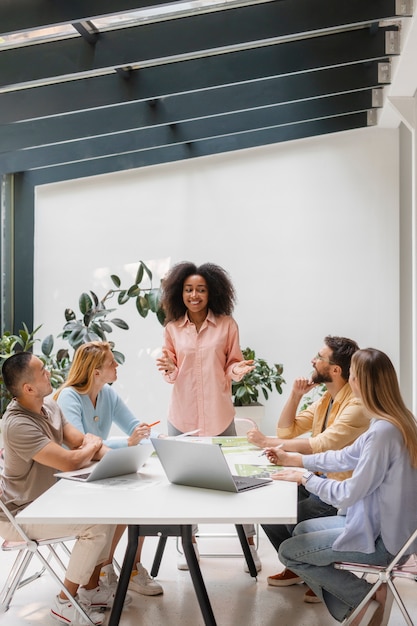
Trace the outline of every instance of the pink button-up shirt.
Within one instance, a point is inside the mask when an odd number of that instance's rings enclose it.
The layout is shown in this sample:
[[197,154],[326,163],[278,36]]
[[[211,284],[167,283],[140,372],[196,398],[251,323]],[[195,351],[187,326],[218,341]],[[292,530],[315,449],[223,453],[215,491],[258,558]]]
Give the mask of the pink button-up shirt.
[[164,346],[177,368],[170,374],[164,374],[164,378],[173,385],[168,419],[181,433],[200,428],[199,436],[216,436],[223,432],[232,422],[235,414],[231,393],[231,380],[238,380],[242,377],[232,375],[233,366],[243,360],[239,342],[239,333],[237,324],[231,316],[215,316],[210,310],[198,334],[195,325],[190,321],[187,314],[182,319],[168,323],[165,329]]

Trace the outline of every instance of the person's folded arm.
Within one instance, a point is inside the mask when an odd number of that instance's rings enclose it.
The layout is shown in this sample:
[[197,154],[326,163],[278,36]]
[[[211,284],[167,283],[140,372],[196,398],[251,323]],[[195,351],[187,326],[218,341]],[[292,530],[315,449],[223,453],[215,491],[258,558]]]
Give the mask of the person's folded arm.
[[33,458],[36,462],[53,468],[59,471],[70,471],[82,468],[88,466],[92,461],[101,459],[107,451],[108,447],[104,446],[100,438],[90,434],[84,435],[78,431],[71,424],[66,424],[64,428],[64,442],[70,449],[65,448],[57,443],[51,441],[44,446]]

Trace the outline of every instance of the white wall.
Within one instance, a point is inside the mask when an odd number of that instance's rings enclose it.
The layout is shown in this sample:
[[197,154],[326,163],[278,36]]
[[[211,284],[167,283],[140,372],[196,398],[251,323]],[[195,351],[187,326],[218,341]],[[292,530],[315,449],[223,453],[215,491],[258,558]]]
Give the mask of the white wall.
[[[111,285],[109,274],[118,273],[126,286],[142,258],[154,271],[156,285],[169,266],[180,260],[217,262],[229,271],[236,287],[239,301],[235,313],[240,329],[242,347],[252,346],[263,359],[283,363],[287,384],[283,396],[274,395],[267,404],[264,431],[273,432],[279,411],[295,376],[310,374],[310,361],[327,333],[350,336],[362,346],[375,346],[387,351],[397,366],[399,357],[399,213],[398,130],[373,128],[194,160],[39,187],[36,191],[35,278],[35,324],[44,324],[40,336],[61,332],[66,307],[77,309],[79,293],[92,289],[101,297]],[[132,330],[113,332],[117,348],[126,354],[126,364],[119,368],[118,390],[141,419],[165,419],[170,390],[153,363],[161,348],[162,328],[154,316],[142,320],[129,302],[114,314],[127,320]]]

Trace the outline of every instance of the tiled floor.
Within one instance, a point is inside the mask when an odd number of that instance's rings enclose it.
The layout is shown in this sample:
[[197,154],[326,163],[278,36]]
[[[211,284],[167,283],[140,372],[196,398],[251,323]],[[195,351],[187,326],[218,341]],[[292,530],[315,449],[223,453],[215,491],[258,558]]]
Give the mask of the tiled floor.
[[[303,602],[305,585],[298,585],[283,589],[267,587],[266,576],[280,570],[276,554],[261,530],[260,535],[259,554],[264,565],[256,581],[243,571],[243,559],[239,557],[201,557],[201,568],[218,626],[329,626],[336,623],[321,604],[310,605]],[[133,593],[133,602],[122,614],[120,626],[205,626],[203,621],[188,572],[179,571],[176,566],[177,555],[175,539],[169,538],[157,580],[164,586],[164,595],[155,597],[146,597]],[[19,590],[16,594],[8,612],[0,616],[0,626],[28,626],[58,623],[49,616],[49,604],[57,590],[55,583],[45,574],[41,579]],[[199,540],[200,549],[212,552],[237,551],[239,547],[235,538],[212,538]],[[401,581],[402,594],[417,625],[417,583],[410,581]],[[145,540],[143,564],[150,569],[156,542],[152,537]],[[4,582],[12,560],[11,554],[0,553],[0,586]],[[404,626],[405,622],[395,606],[388,626]],[[216,530],[231,531],[232,527],[223,527]],[[200,529],[207,532],[211,527],[205,526]]]

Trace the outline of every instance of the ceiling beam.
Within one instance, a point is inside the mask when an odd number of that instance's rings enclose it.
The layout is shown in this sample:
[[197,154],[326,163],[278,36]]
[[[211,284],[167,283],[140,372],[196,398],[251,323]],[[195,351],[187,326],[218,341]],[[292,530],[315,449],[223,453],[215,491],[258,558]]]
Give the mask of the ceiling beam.
[[[11,0],[3,0],[1,10],[1,20],[0,27],[2,35],[55,26],[67,23],[81,22],[159,6],[173,4],[171,0],[96,0],[64,2],[52,2],[48,0],[20,0],[16,3]],[[280,18],[291,20],[294,15],[294,8],[300,23],[300,29],[306,29],[305,22],[313,15],[328,24],[328,20],[336,20],[333,24],[344,24],[376,21],[397,16],[396,0],[351,0],[347,3],[334,3],[333,6],[324,0],[279,0],[268,4],[276,6],[278,11],[275,15]],[[228,4],[217,7],[215,11],[237,10]],[[258,5],[267,3],[255,0],[244,4]],[[198,12],[205,12],[211,9],[201,6]]]
[[[22,92],[0,94],[0,124],[29,119],[134,100],[154,98],[183,91],[204,89],[274,76],[285,75],[340,65],[386,58],[386,29],[379,29],[374,33],[364,28],[346,32],[226,54],[179,62],[174,65],[164,65],[146,68],[133,72],[130,79],[126,81],[115,75],[30,89],[23,96]],[[34,64],[42,63],[40,59],[33,59]]]
[[[40,145],[44,146],[83,138],[87,139],[98,135],[119,133],[127,130],[178,123],[193,119],[236,112],[237,111],[301,101],[309,102],[316,98],[378,87],[378,61],[368,63],[356,64],[299,74],[270,78],[255,83],[249,82],[212,89],[167,96],[158,100],[133,102],[118,106],[78,112],[68,115],[37,119],[15,124],[0,126],[0,152],[4,153]],[[150,106],[148,102],[156,102],[156,106]]]
[[225,11],[202,14],[110,31],[100,33],[94,46],[79,37],[8,49],[0,50],[0,88],[5,91],[41,83],[47,84],[56,80],[80,78],[102,73],[113,72],[115,68],[141,67],[184,57],[202,56],[218,51],[262,45],[288,38],[317,31],[322,32],[348,24],[377,23],[381,18],[395,15],[395,0],[382,0],[376,1],[350,0],[344,3],[330,3],[326,0],[280,0],[276,2],[258,3]]
[[36,29],[51,27],[67,23],[79,22],[101,17],[123,13],[165,4],[171,4],[173,0],[89,0],[85,1],[75,0],[68,2],[52,2],[48,0],[20,0],[16,2],[12,0],[3,0],[1,8],[1,23],[0,28],[3,35]]
[[177,144],[134,153],[130,153],[92,160],[87,163],[83,162],[55,166],[27,172],[35,185],[46,184],[52,182],[70,180],[120,171],[196,158],[258,147],[333,133],[362,128],[367,125],[367,114],[363,112],[350,115],[306,122],[295,125],[278,127],[273,129],[263,129],[255,132],[218,137],[189,144]]
[[160,125],[116,134],[109,134],[92,138],[87,141],[83,139],[52,146],[43,146],[0,155],[0,171],[6,173],[33,169],[54,165],[88,160],[118,154],[147,150],[162,146],[178,144],[188,144],[222,136],[249,133],[263,129],[271,129],[281,126],[295,125],[310,120],[319,120],[369,110],[373,107],[372,90],[366,90],[320,98],[314,100],[255,109],[173,124]]

